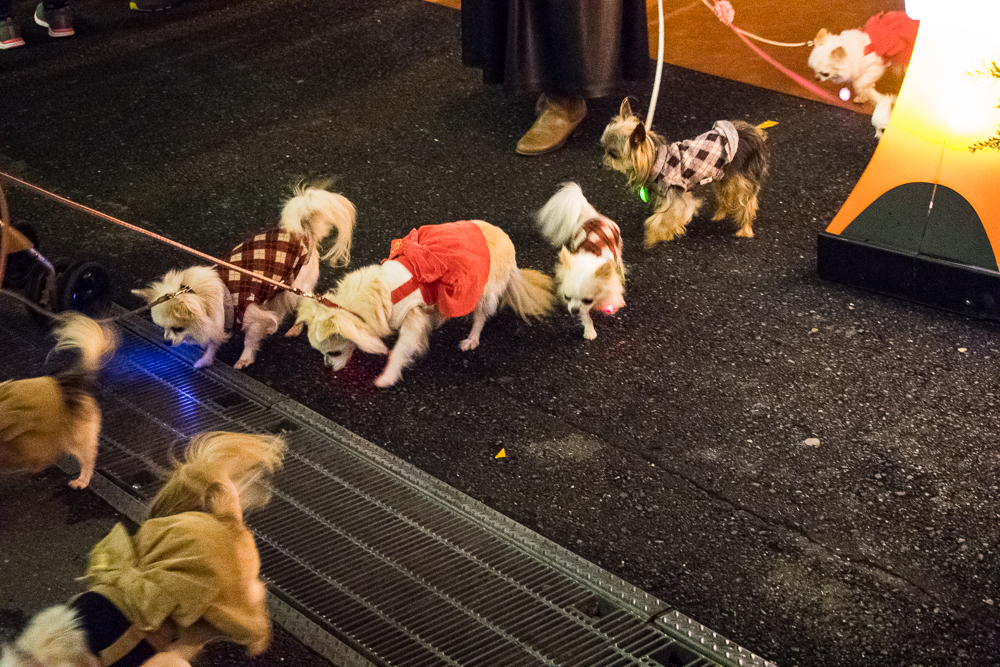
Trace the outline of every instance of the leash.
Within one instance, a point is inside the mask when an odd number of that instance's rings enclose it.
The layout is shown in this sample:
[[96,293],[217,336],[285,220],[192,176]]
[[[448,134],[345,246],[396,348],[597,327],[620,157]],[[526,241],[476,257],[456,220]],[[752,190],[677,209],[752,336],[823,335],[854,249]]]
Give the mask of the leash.
[[[219,259],[168,238],[65,198],[3,172],[0,172],[0,181],[5,180],[44,197],[71,208],[142,234],[195,256],[231,270],[243,274],[299,296],[312,299],[327,307],[342,310],[365,322],[360,315],[322,296],[318,296],[282,282]],[[0,204],[5,221],[7,218],[6,199],[0,196]],[[186,292],[183,288],[165,299],[161,297],[164,301]],[[159,300],[146,307],[150,308],[163,302]],[[140,312],[145,309],[139,309],[135,312]],[[187,292],[192,291],[188,287]]]
[[715,0],[714,6],[709,4],[708,0],[700,0],[725,25],[729,27],[747,46],[768,63],[800,85],[833,105],[853,111],[853,107],[802,77],[775,60],[749,40],[748,36],[774,45],[794,47],[812,45],[813,41],[798,43],[783,43],[766,40],[736,27],[732,22],[736,13],[729,0]]

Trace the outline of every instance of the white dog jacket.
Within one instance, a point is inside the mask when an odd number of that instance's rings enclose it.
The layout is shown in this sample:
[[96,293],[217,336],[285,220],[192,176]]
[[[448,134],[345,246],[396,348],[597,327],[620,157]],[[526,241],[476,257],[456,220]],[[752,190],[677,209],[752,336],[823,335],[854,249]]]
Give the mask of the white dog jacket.
[[699,184],[705,184],[721,177],[725,166],[731,162],[738,148],[739,138],[736,128],[730,121],[723,120],[714,123],[713,129],[695,138],[660,146],[657,151],[656,159],[653,169],[655,183],[663,193],[671,186],[681,187],[686,191]]

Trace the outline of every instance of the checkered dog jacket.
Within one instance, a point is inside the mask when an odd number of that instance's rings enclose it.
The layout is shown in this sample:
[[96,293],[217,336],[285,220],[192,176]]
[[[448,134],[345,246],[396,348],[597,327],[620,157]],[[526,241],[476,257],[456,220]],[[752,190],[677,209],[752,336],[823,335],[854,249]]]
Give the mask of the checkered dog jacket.
[[[227,259],[229,263],[284,283],[290,286],[305,263],[309,253],[308,247],[301,237],[274,227],[252,237],[234,248]],[[220,266],[217,271],[233,298],[235,326],[241,326],[247,307],[252,303],[262,304],[272,297],[280,288],[245,274]]]
[[736,128],[730,121],[721,120],[714,123],[712,130],[694,138],[659,146],[653,170],[655,183],[664,194],[670,186],[680,187],[687,191],[699,184],[704,184],[720,178],[723,174],[723,168],[730,163],[738,148],[739,138]]
[[613,260],[620,275],[624,276],[624,268],[622,260],[622,254],[623,244],[619,226],[615,222],[604,216],[600,216],[586,221],[574,235],[569,250],[574,253],[582,251],[601,257],[606,257]]

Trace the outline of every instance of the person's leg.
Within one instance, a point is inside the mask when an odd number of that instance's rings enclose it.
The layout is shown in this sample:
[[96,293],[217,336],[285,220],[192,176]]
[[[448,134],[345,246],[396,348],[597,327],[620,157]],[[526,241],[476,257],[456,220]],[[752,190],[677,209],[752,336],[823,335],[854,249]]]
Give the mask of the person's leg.
[[37,24],[48,29],[48,34],[53,37],[66,37],[74,35],[71,9],[67,0],[45,0],[36,6],[34,19]]
[[0,49],[8,49],[23,46],[24,42],[21,34],[20,27],[13,15],[13,0],[0,0]]

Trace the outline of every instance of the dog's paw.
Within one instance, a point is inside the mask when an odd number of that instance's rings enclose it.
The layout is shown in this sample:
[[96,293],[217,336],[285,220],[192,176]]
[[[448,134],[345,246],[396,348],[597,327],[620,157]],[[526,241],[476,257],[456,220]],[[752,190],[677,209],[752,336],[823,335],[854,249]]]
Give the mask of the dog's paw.
[[459,345],[461,351],[470,351],[478,347],[480,342],[478,338],[474,339],[468,338],[461,341]]
[[70,487],[76,490],[81,490],[86,488],[89,484],[89,480],[84,480],[80,478],[70,481],[68,484]]
[[295,337],[300,335],[304,327],[304,322],[298,322],[289,329],[284,335],[287,337]]
[[595,328],[591,326],[591,327],[585,329],[583,335],[584,338],[588,340],[592,340],[596,339],[597,335]]
[[254,358],[247,358],[241,357],[234,365],[234,369],[242,369],[250,365],[254,362]]
[[754,234],[751,227],[741,227],[735,234],[736,236],[746,238],[753,238]]
[[380,388],[387,388],[394,385],[401,377],[401,373],[392,373],[385,371],[375,380],[374,385]]
[[200,369],[209,366],[214,362],[214,358],[210,357],[205,357],[203,356],[194,363],[193,367],[196,369]]

